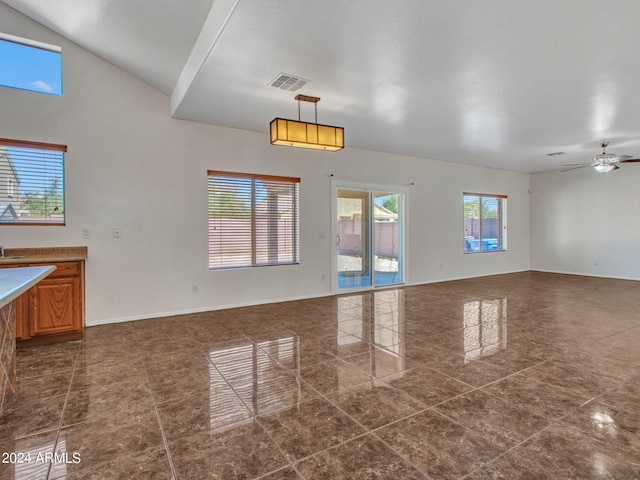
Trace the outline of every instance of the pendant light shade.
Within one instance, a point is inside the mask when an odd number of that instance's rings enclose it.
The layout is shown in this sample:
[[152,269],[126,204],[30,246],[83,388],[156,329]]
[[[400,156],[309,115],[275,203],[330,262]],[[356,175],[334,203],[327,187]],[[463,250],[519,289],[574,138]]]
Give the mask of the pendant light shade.
[[321,98],[302,95],[298,95],[294,98],[298,101],[299,115],[300,113],[300,101],[310,102],[316,104],[316,123],[304,122],[299,119],[297,121],[280,118],[276,118],[270,122],[270,128],[271,144],[277,145],[331,151],[336,151],[344,148],[344,128],[317,124],[317,103]]
[[336,151],[344,148],[344,129],[340,127],[329,126],[279,118],[275,118],[270,124],[271,138],[271,144],[304,148],[332,151]]

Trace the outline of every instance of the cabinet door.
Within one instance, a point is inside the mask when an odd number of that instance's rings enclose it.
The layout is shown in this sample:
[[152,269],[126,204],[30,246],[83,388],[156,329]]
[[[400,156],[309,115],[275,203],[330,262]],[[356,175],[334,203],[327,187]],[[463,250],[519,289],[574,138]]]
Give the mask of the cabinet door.
[[31,321],[30,329],[32,336],[53,334],[77,331],[81,331],[80,298],[80,278],[54,278],[46,279],[32,288],[29,293],[30,312],[29,316]]
[[29,299],[30,295],[26,292],[15,300],[16,316],[16,339],[21,340],[30,339],[30,325],[29,314],[30,304]]

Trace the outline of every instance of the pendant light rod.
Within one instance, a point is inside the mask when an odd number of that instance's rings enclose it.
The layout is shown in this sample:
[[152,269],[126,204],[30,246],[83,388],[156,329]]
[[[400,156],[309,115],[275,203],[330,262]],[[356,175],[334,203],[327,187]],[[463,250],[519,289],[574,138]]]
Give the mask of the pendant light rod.
[[298,94],[295,98],[298,102],[298,121],[301,121],[300,110],[301,112],[301,103],[302,101],[314,104],[315,108],[315,123],[318,124],[317,117],[317,105],[321,98],[313,96]]

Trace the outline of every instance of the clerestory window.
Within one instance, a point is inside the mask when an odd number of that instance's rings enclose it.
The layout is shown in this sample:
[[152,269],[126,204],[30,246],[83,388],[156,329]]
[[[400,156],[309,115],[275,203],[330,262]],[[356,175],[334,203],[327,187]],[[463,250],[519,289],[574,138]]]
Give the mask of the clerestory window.
[[14,88],[55,95],[62,96],[62,68],[61,47],[0,32],[0,85]]

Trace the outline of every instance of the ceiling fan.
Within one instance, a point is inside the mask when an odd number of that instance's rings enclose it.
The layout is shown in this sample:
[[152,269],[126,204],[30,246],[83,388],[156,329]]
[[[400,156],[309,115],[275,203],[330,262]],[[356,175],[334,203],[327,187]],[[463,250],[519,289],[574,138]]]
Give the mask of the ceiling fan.
[[623,163],[640,162],[640,159],[634,158],[628,155],[617,155],[610,153],[606,153],[607,142],[604,142],[600,145],[603,150],[601,154],[594,156],[592,162],[588,163],[572,164],[562,165],[565,167],[571,167],[560,171],[563,172],[585,167],[590,166],[598,173],[607,173],[619,169],[618,163]]

